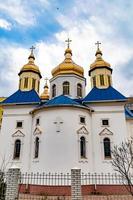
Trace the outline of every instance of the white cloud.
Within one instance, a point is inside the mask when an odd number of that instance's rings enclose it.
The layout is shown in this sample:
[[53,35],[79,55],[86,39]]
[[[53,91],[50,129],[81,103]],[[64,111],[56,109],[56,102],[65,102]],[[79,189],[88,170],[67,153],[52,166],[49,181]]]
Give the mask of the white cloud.
[[0,19],[0,28],[6,29],[7,30],[11,30],[11,25],[12,27],[11,23],[10,23],[7,21],[3,19]]
[[47,0],[39,0],[36,2],[35,0],[35,2],[31,0],[27,1],[19,0],[3,0],[5,1],[0,1],[0,11],[5,14],[13,20],[19,24],[25,26],[34,25],[36,22],[36,18],[37,12],[36,7],[40,5],[42,9],[43,6],[44,8],[48,6],[49,4]]

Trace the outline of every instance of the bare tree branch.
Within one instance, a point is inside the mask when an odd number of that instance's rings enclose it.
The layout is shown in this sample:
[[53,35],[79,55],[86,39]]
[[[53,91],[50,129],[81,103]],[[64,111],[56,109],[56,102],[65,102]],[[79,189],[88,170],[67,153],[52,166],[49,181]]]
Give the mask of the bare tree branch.
[[120,146],[114,146],[112,150],[112,162],[111,162],[114,169],[117,172],[121,175],[122,180],[123,184],[131,195],[133,196],[133,138],[131,138],[131,139],[125,142],[122,142]]

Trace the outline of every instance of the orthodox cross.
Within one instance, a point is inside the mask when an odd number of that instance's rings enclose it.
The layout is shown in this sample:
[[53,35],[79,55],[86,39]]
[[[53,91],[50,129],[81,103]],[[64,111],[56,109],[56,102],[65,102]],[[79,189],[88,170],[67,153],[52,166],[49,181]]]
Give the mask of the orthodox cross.
[[59,118],[57,118],[54,123],[55,125],[56,123],[56,132],[61,132],[61,124],[63,124],[63,121]]
[[67,46],[69,49],[69,46],[72,41],[71,39],[70,41],[69,37],[67,40],[64,41],[67,42]]
[[33,46],[29,49],[31,49],[31,53],[33,53],[33,50],[36,48]]
[[46,81],[46,86],[47,84],[48,78],[46,77],[44,80]]
[[98,41],[94,44],[97,45],[97,48],[98,50],[101,43]]

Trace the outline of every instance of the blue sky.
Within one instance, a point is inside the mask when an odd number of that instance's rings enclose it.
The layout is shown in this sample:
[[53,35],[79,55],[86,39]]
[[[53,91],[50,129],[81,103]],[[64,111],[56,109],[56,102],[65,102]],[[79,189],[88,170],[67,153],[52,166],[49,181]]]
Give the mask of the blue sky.
[[51,78],[51,70],[61,62],[64,58],[64,50],[66,47],[65,41],[69,36],[72,40],[71,46],[73,53],[73,60],[78,64],[84,67],[87,80],[87,93],[90,89],[90,84],[88,75],[89,65],[94,61],[96,48],[95,43],[98,39],[102,43],[101,48],[105,60],[110,63],[113,69],[113,86],[127,96],[133,95],[133,28],[132,24],[133,14],[133,0],[124,1],[126,0],[75,0],[21,0],[0,0],[0,96],[7,96],[18,90],[18,73],[21,68],[27,61],[28,56],[30,52],[29,48],[33,45],[37,48],[35,49],[36,63],[42,72],[43,78],[41,81],[41,88],[43,88],[45,77]]

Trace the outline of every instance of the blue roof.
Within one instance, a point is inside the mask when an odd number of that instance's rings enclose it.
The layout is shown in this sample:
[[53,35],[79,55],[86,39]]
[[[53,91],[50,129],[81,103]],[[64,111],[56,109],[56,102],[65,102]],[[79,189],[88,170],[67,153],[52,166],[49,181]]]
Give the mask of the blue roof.
[[125,112],[126,118],[131,119],[133,119],[133,110],[131,110],[127,107],[125,107]]
[[114,88],[110,86],[111,87],[109,87],[105,89],[101,89],[94,87],[89,93],[83,100],[83,102],[93,102],[108,101],[122,101],[127,99],[127,98],[115,89]]
[[44,105],[50,106],[65,105],[81,105],[79,103],[73,100],[67,96],[61,95],[59,96],[58,96],[46,102]]
[[2,104],[23,104],[36,103],[40,103],[40,99],[38,95],[34,89],[33,89],[29,91],[23,91],[19,90],[17,91],[2,102]]

